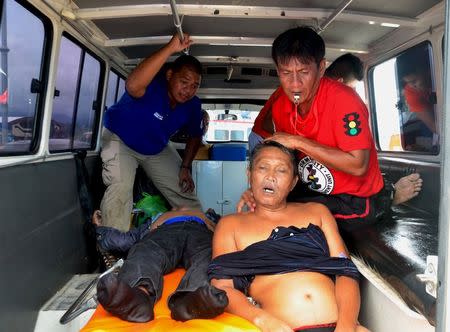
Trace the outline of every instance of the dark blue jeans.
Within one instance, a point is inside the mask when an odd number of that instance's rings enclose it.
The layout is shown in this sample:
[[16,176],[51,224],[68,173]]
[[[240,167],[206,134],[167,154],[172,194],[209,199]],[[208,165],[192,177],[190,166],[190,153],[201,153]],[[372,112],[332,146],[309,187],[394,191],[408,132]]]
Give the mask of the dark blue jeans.
[[163,284],[163,275],[169,273],[178,267],[182,267],[187,270],[176,290],[171,296],[185,292],[193,291],[202,286],[208,285],[207,270],[208,265],[211,260],[211,246],[213,233],[204,225],[194,222],[181,222],[168,225],[163,224],[143,237],[140,241],[131,248],[124,264],[119,273],[118,277],[132,287],[139,286],[145,287],[151,296],[157,300],[161,297]]

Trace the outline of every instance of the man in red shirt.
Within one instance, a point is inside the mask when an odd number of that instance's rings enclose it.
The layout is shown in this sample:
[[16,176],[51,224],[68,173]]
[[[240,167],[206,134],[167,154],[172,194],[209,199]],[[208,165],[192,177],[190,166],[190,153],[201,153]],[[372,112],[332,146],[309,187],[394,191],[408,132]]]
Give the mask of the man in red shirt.
[[[359,58],[349,53],[347,53],[336,59],[325,71],[324,75],[332,79],[354,88],[356,82],[362,80],[363,76],[363,64]],[[276,101],[283,93],[282,87],[279,87],[272,95],[258,115],[253,128],[252,133],[249,137],[249,148],[251,152],[254,146],[262,140],[271,136],[274,131],[272,120],[272,107]],[[398,180],[394,186],[395,190],[392,202],[394,204],[400,204],[418,195],[421,189],[422,181],[418,173],[413,173]],[[307,175],[304,174],[304,182],[309,184],[309,188],[320,192],[321,186],[323,185],[325,177],[315,177],[313,173],[320,174],[310,166],[310,171],[307,170]],[[305,200],[309,200],[311,195],[311,191],[307,191],[300,194],[306,196]],[[290,198],[298,201],[299,197],[292,197]],[[327,194],[327,190],[322,188],[323,193]],[[342,193],[347,194],[344,187]],[[251,201],[251,196],[245,200]],[[339,213],[334,216],[339,219]],[[351,177],[346,180],[352,182]],[[327,131],[323,130],[320,132],[324,133]],[[298,189],[296,196],[299,196]],[[302,164],[299,167],[304,168]],[[249,205],[253,204],[249,202]]]
[[[324,76],[330,77],[331,79],[336,80],[355,89],[356,82],[363,80],[363,63],[359,58],[350,53],[346,53],[335,60],[326,70]],[[282,94],[282,88],[278,87],[273,93],[260,111],[254,122],[254,125],[248,139],[249,147],[249,151],[251,152],[255,146],[266,138],[273,135],[274,131],[272,120],[271,108],[276,99]]]
[[321,37],[309,27],[298,27],[287,31],[278,36],[272,46],[272,56],[277,68],[282,90],[272,105],[272,117],[276,133],[269,138],[298,151],[300,177],[308,191],[294,197],[295,201],[313,201],[322,203],[330,209],[340,225],[349,228],[375,221],[386,211],[386,200],[377,199],[384,186],[369,125],[369,115],[365,105],[353,89],[331,79],[324,77],[325,67],[325,46]]

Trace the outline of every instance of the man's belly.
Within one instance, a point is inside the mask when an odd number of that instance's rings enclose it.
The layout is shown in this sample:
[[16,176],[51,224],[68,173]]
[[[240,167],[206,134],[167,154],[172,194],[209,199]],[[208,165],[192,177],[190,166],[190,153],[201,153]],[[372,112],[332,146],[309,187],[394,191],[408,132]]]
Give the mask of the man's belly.
[[302,326],[336,322],[337,318],[337,308],[335,296],[335,289],[333,281],[328,277],[322,274],[313,272],[295,272],[285,274],[266,276],[256,276],[250,287],[249,292],[253,299],[257,301],[264,310],[290,325],[293,328]]

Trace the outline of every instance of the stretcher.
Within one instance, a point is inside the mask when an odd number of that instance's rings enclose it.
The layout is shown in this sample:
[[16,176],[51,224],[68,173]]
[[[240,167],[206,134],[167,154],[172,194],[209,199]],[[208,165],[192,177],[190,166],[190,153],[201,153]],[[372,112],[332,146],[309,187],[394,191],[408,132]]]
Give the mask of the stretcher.
[[125,331],[136,332],[165,332],[169,331],[186,332],[192,331],[217,332],[256,332],[261,330],[246,320],[237,316],[231,314],[225,313],[213,319],[197,319],[183,322],[172,320],[170,316],[170,311],[167,305],[167,299],[170,294],[174,292],[184,273],[184,269],[178,269],[164,276],[164,286],[161,299],[156,303],[154,308],[155,320],[145,323],[135,323],[124,321],[106,312],[100,304],[87,324],[81,331],[84,332],[95,332],[112,331],[121,332]]

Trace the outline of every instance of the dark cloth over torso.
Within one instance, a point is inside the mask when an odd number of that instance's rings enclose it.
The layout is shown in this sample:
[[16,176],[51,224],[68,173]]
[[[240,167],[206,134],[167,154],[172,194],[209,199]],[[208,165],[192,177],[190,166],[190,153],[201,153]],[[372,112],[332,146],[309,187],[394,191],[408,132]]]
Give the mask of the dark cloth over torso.
[[300,271],[317,272],[332,276],[337,275],[344,275],[358,280],[360,276],[356,267],[350,259],[338,257],[330,257],[329,251],[325,236],[320,228],[312,223],[306,228],[298,228],[294,226],[275,228],[267,240],[256,242],[243,250],[219,256],[212,260],[208,268],[208,279],[233,279],[234,287],[246,294],[250,284],[256,275],[272,275]]

